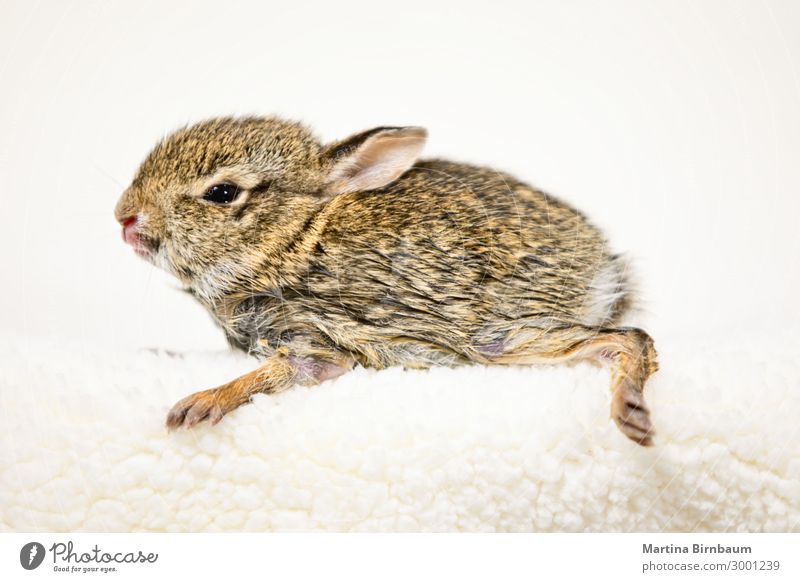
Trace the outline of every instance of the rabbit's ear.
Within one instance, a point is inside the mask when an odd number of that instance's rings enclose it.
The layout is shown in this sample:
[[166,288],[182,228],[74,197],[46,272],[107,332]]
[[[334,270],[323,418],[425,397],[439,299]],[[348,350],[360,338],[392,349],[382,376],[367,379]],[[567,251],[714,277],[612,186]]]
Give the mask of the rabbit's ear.
[[322,153],[323,158],[331,164],[328,179],[328,193],[334,195],[348,192],[372,190],[383,187],[395,180],[413,165],[424,146],[427,136],[426,129],[419,127],[379,127],[355,135],[345,140],[328,146]]

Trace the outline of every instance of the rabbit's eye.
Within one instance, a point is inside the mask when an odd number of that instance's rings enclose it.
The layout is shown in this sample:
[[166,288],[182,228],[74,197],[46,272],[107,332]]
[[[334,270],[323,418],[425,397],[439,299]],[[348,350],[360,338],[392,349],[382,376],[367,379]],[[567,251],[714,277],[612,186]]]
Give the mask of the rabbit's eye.
[[241,195],[241,190],[235,185],[227,183],[221,183],[210,187],[203,195],[203,199],[213,203],[222,205],[229,204],[236,200]]

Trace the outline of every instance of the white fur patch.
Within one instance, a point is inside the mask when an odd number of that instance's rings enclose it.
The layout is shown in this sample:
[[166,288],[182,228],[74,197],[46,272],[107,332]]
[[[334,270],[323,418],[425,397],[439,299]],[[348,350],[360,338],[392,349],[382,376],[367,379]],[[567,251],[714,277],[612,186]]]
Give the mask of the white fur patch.
[[586,325],[593,326],[598,326],[608,321],[614,310],[615,305],[629,293],[626,273],[628,268],[628,264],[624,257],[616,257],[605,266],[599,270],[590,283],[587,298],[584,307],[584,320]]

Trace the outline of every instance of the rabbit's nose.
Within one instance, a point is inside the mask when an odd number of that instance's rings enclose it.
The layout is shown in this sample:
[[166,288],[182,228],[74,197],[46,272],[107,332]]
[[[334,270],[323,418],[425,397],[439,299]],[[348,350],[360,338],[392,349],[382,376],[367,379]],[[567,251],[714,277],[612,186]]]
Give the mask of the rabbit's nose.
[[122,237],[125,242],[133,246],[137,246],[139,242],[139,238],[137,230],[137,216],[131,216],[120,220],[122,227]]

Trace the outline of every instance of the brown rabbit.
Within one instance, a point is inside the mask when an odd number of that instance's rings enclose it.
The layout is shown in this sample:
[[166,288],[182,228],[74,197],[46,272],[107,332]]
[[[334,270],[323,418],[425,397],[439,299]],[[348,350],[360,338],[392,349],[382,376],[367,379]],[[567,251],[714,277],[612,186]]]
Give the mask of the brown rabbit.
[[624,260],[608,252],[604,236],[573,208],[511,177],[493,170],[439,160],[418,161],[427,133],[417,127],[379,127],[324,146],[303,125],[274,118],[220,118],[182,129],[162,141],[147,157],[115,209],[125,239],[142,256],[175,275],[210,312],[233,345],[264,359],[258,369],[222,386],[192,394],[175,404],[167,418],[167,427],[192,426],[206,418],[214,423],[259,392],[274,393],[297,384],[312,385],[345,373],[355,366],[425,368],[435,365],[488,364],[533,364],[589,358],[611,362],[613,366],[611,415],[623,433],[641,445],[651,445],[652,427],[643,398],[644,381],[658,368],[652,340],[643,330],[616,326],[631,300]]

